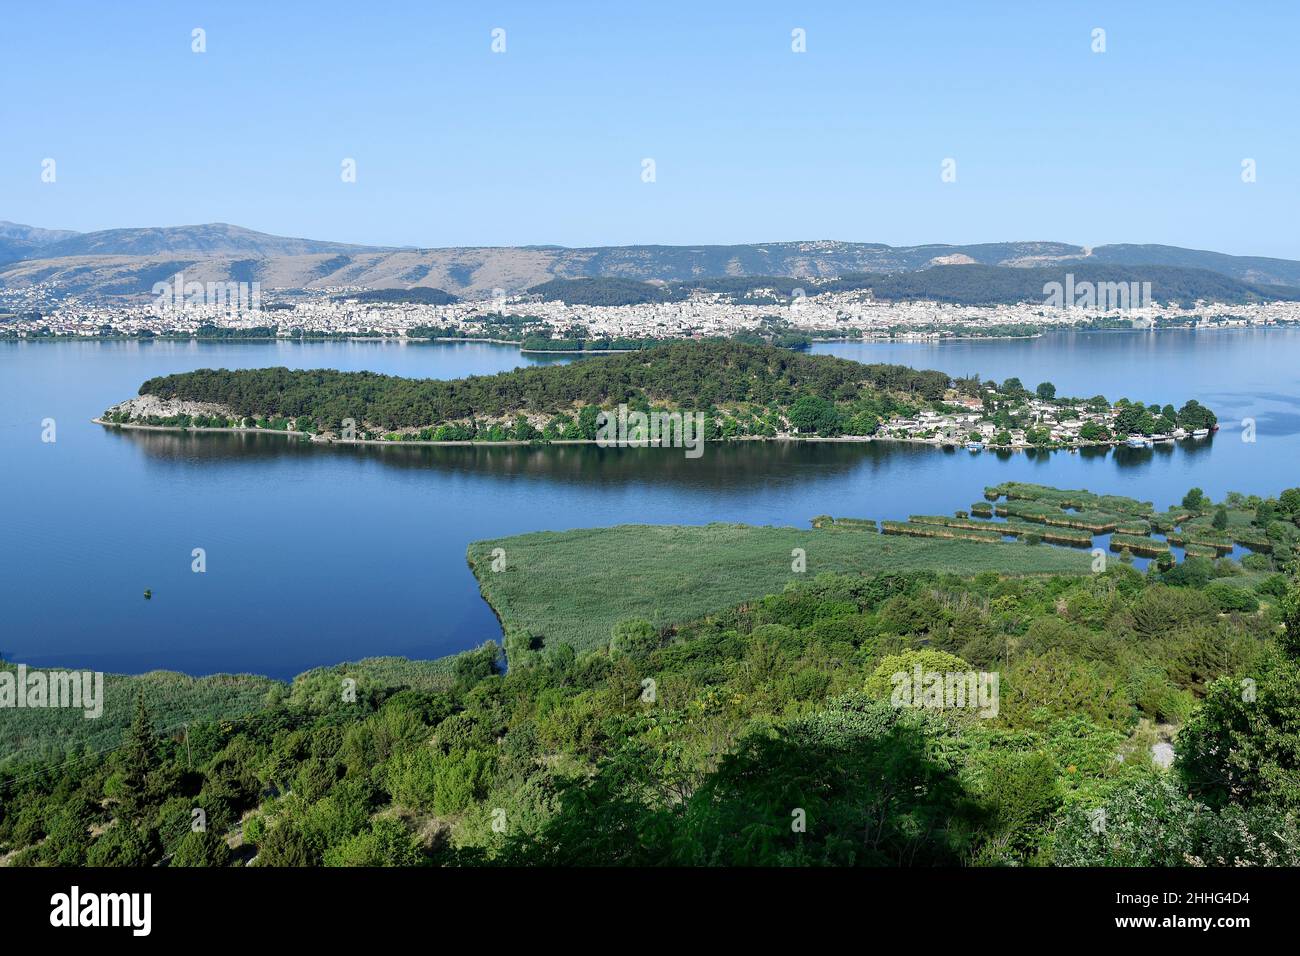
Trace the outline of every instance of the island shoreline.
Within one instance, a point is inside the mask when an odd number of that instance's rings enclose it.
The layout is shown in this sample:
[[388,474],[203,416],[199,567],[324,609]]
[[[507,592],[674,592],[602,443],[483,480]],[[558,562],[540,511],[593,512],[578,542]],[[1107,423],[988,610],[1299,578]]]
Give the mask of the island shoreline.
[[[268,434],[304,438],[314,445],[352,445],[398,447],[536,447],[584,445],[619,448],[663,448],[671,450],[677,446],[645,445],[601,445],[597,439],[501,440],[419,440],[349,439],[324,437],[308,432],[265,428],[177,426],[111,422],[96,416],[90,422],[108,428],[182,434]],[[1053,451],[1068,451],[1089,448],[1117,448],[1126,446],[1124,440],[1043,445],[1023,444],[1006,446],[985,444],[978,450],[965,449],[965,444],[894,436],[810,436],[787,435],[769,436],[749,435],[729,438],[701,439],[709,443],[854,443],[886,442],[970,451],[1011,452],[1032,450]],[[1170,439],[1159,444],[1203,441],[1189,436],[1182,439]]]

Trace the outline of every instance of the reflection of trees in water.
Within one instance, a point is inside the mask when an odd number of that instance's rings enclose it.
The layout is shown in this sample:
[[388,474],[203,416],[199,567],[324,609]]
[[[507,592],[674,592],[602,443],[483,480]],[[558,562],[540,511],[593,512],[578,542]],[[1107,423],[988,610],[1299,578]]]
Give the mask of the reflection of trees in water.
[[1188,439],[1177,442],[1180,451],[1185,454],[1199,456],[1206,455],[1210,452],[1213,441],[1213,437],[1200,440]]
[[776,442],[707,443],[701,458],[687,459],[682,449],[604,449],[588,445],[435,447],[408,445],[323,445],[304,442],[290,436],[258,433],[202,434],[109,429],[111,435],[134,444],[152,458],[175,461],[238,463],[293,457],[339,456],[379,462],[393,468],[504,477],[520,476],[583,484],[645,482],[721,488],[758,487],[768,482],[794,479],[816,481],[839,478],[860,467],[880,468],[937,454],[934,448],[897,443],[810,443]]
[[111,437],[133,443],[151,457],[164,460],[205,460],[209,461],[255,459],[281,457],[286,455],[310,453],[312,449],[309,444],[293,436],[282,434],[225,433],[209,434],[105,428],[105,432]]
[[1121,467],[1146,465],[1157,459],[1171,459],[1176,453],[1194,456],[1204,455],[1210,450],[1211,440],[1188,440],[1161,442],[1142,448],[1132,448],[1125,446],[1120,446],[1114,449],[1115,463]]
[[[182,462],[218,462],[233,464],[294,457],[341,456],[378,462],[386,467],[499,477],[526,477],[583,484],[632,482],[674,484],[686,487],[757,488],[770,482],[834,480],[862,468],[874,472],[900,467],[947,464],[953,456],[980,457],[963,450],[900,442],[761,442],[707,443],[701,458],[686,458],[682,449],[604,449],[587,445],[511,446],[321,445],[274,433],[201,434],[108,429],[108,434],[136,445],[152,458]],[[1143,449],[1082,448],[1077,457],[1092,461],[1113,454],[1116,466],[1141,467],[1175,452],[1173,442]],[[1022,454],[1039,469],[1062,457],[1076,457],[1059,450],[1028,449],[1019,451],[984,451],[1006,464]],[[1202,455],[1210,442],[1182,442],[1181,451]]]

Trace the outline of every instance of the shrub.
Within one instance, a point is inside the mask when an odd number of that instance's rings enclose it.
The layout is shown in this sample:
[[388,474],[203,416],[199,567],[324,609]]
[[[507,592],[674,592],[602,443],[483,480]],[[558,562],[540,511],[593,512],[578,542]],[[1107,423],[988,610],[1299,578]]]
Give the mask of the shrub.
[[120,821],[111,827],[93,843],[87,855],[87,865],[94,867],[120,867],[141,868],[151,866],[159,860],[162,854],[156,836],[153,832],[144,832]]
[[1300,858],[1296,819],[1265,809],[1245,809],[1230,806],[1219,812],[1187,796],[1174,777],[1153,774],[1113,789],[1098,806],[1077,805],[1068,812],[1054,833],[1054,864],[1066,866],[1171,867],[1194,865],[1242,866],[1257,865],[1295,866]]
[[473,800],[484,796],[490,783],[493,763],[489,755],[473,750],[443,755],[429,748],[421,748],[397,758],[389,768],[388,788],[395,801],[419,810],[446,815],[462,812]]
[[1203,593],[1187,588],[1172,588],[1156,585],[1146,589],[1129,608],[1129,617],[1134,630],[1144,636],[1153,636],[1174,631],[1196,620],[1205,619],[1213,615],[1215,607]]
[[1214,681],[1200,708],[1178,736],[1179,768],[1194,794],[1215,808],[1231,802],[1243,805],[1269,805],[1294,811],[1300,808],[1300,665],[1295,661],[1279,656],[1267,662],[1249,685],[1229,676]]
[[1204,589],[1204,593],[1221,611],[1230,612],[1252,613],[1260,608],[1258,598],[1247,588],[1219,582],[1213,582]]
[[1255,587],[1257,593],[1280,600],[1286,596],[1289,586],[1289,582],[1286,576],[1282,574],[1273,574],[1258,583]]
[[1273,567],[1272,559],[1267,554],[1251,553],[1244,556],[1241,561],[1242,567],[1250,571],[1270,571]]
[[258,866],[279,867],[304,867],[317,865],[319,861],[305,836],[299,827],[290,820],[281,822],[267,832],[259,846],[257,861]]
[[660,646],[659,634],[649,621],[637,618],[623,620],[616,624],[612,630],[610,649],[611,655],[637,657],[645,656]]
[[864,690],[873,698],[887,701],[891,698],[896,683],[894,675],[905,674],[910,682],[916,666],[920,666],[923,673],[942,673],[971,671],[971,667],[965,660],[946,652],[931,649],[909,650],[883,658],[866,682]]
[[228,865],[230,858],[230,852],[226,841],[220,835],[206,831],[195,832],[191,831],[182,838],[170,861],[170,865],[180,867],[216,867]]
[[421,844],[400,822],[389,819],[379,819],[374,821],[368,829],[354,836],[345,842],[326,851],[323,865],[334,867],[353,866],[380,867],[412,866],[421,864],[424,856]]

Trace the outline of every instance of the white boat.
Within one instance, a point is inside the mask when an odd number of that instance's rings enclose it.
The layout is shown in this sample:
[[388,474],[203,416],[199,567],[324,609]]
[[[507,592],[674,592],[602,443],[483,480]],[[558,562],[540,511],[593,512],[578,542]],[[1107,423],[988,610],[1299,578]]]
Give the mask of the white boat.
[[966,443],[967,450],[974,452],[978,452],[984,449],[984,445],[980,442],[971,441]]
[[1126,446],[1133,448],[1143,448],[1148,445],[1148,441],[1143,437],[1128,437],[1125,442]]
[[1201,428],[1193,431],[1192,436],[1198,439],[1208,437],[1209,433],[1209,429],[1205,428]]
[[1150,438],[1150,442],[1163,442],[1171,440],[1171,436],[1163,434],[1153,434]]

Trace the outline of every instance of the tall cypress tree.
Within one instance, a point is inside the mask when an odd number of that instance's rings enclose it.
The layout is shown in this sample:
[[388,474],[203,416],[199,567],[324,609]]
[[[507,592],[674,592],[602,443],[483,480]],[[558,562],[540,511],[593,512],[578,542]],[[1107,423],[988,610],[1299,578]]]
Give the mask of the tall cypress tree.
[[1279,641],[1283,649],[1291,658],[1300,660],[1300,581],[1296,581],[1289,589],[1287,594],[1280,603],[1283,619],[1284,629]]
[[156,740],[142,690],[137,697],[136,711],[125,747],[121,799],[122,814],[125,819],[136,824],[143,822],[150,804],[149,775],[157,766],[158,761]]

